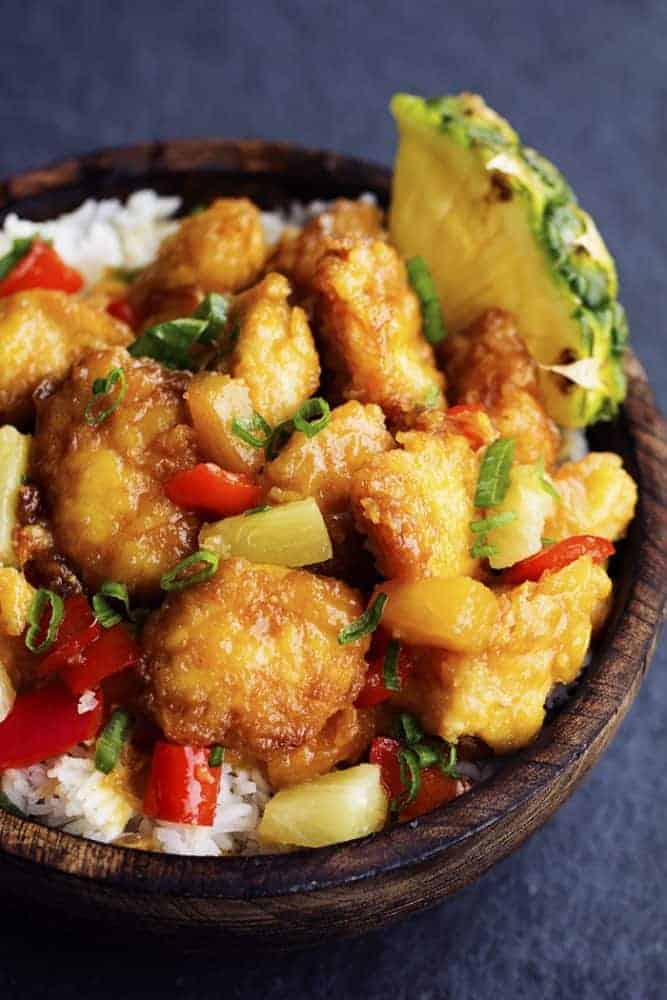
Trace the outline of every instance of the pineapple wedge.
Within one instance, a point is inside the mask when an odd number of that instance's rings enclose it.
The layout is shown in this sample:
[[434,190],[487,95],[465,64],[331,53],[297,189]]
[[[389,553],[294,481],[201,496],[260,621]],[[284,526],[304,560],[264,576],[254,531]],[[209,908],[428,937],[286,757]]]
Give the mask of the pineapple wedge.
[[625,394],[623,355],[628,333],[623,310],[616,299],[618,284],[614,263],[592,219],[580,207],[562,175],[541,155],[523,146],[515,131],[478,96],[466,93],[428,100],[405,94],[395,95],[391,106],[398,125],[400,139],[394,174],[390,222],[391,237],[405,258],[420,254],[427,262],[439,292],[446,322],[453,332],[468,326],[487,308],[500,307],[513,313],[531,352],[541,366],[540,383],[549,413],[561,426],[578,427],[612,416]]

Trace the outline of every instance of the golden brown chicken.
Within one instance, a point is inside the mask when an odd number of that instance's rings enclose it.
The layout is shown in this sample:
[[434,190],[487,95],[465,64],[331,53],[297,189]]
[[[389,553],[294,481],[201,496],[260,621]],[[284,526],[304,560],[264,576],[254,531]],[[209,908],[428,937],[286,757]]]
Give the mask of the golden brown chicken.
[[353,476],[352,503],[359,530],[366,534],[380,573],[389,579],[414,580],[429,576],[447,577],[473,573],[477,564],[468,553],[471,545],[470,523],[474,518],[473,500],[478,474],[478,461],[465,438],[458,435],[439,437],[416,431],[398,433],[397,440],[402,447],[375,457]]
[[342,646],[336,638],[341,630],[360,614],[364,607],[355,591],[338,581],[318,577],[304,570],[254,564],[238,558],[222,562],[214,578],[170,596],[150,621],[144,634],[151,709],[169,739],[197,745],[221,744],[261,756],[277,750],[298,747],[317,736],[333,714],[352,704],[364,680],[367,638]]
[[9,422],[22,426],[30,421],[34,412],[32,393],[44,378],[57,380],[64,377],[72,364],[80,359],[87,351],[129,343],[132,339],[131,331],[106,313],[63,292],[47,290],[30,290],[0,299],[0,423]]
[[405,707],[416,713],[427,730],[455,743],[462,735],[479,737],[497,752],[506,753],[524,745],[534,737],[544,719],[544,704],[549,691],[556,682],[568,683],[576,677],[583,664],[593,630],[600,627],[607,613],[611,582],[603,568],[584,556],[558,572],[545,574],[538,583],[525,583],[499,596],[500,620],[489,645],[481,654],[472,655],[432,649],[412,650],[419,666],[396,699]]
[[560,497],[560,502],[556,504],[554,515],[545,524],[545,534],[550,538],[557,540],[573,535],[590,534],[616,541],[624,536],[628,525],[634,515],[637,498],[637,488],[635,482],[623,468],[621,459],[616,453],[591,453],[578,462],[565,463],[554,473],[553,478]]
[[210,292],[236,292],[249,286],[260,275],[266,253],[260,212],[252,202],[242,197],[215,200],[209,208],[184,220],[175,233],[164,241],[154,262],[145,269],[130,286],[128,299],[132,308],[145,324],[189,315],[203,296]]
[[488,310],[469,329],[443,342],[441,353],[447,372],[450,401],[454,403],[482,404],[487,410],[502,437],[513,438],[516,443],[515,459],[521,463],[533,463],[543,457],[547,467],[555,461],[561,437],[556,426],[547,414],[540,396],[536,364],[519,334],[511,315],[500,310]]
[[[174,506],[165,496],[163,483],[177,471],[195,464],[198,458],[193,429],[188,424],[183,392],[188,376],[171,372],[149,359],[133,360],[123,349],[92,354],[74,368],[68,380],[55,393],[39,401],[32,471],[47,500],[56,544],[91,588],[106,580],[121,581],[141,599],[157,593],[160,576],[195,547],[198,523],[195,517]],[[121,382],[116,382],[108,395],[92,396],[94,380],[108,378],[113,369],[122,369],[127,391],[122,395]],[[92,426],[90,421],[118,401],[117,409]]]
[[420,309],[417,299],[408,282],[405,265],[391,246],[380,240],[358,242],[350,247],[326,255],[319,264],[313,282],[317,295],[315,315],[322,348],[322,363],[331,381],[330,393],[335,400],[354,399],[381,406],[390,425],[405,426],[415,412],[427,405],[443,405],[444,376],[436,368],[432,348],[422,334]]

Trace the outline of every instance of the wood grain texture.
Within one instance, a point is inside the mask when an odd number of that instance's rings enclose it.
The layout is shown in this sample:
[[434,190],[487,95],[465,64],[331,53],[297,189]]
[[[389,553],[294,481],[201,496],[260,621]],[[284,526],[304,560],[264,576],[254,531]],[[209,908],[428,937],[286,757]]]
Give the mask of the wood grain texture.
[[[0,813],[0,877],[5,888],[85,919],[112,920],[115,925],[179,936],[179,942],[199,943],[223,936],[259,937],[270,946],[286,947],[357,934],[432,905],[466,885],[514,849],[552,815],[602,753],[636,695],[649,664],[663,617],[667,587],[667,432],[639,363],[628,357],[629,394],[617,420],[591,431],[592,446],[619,451],[640,486],[638,514],[614,561],[615,595],[611,619],[574,697],[548,720],[535,743],[506,762],[494,777],[465,796],[420,819],[350,845],[275,856],[217,859],[171,857],[92,843]],[[143,186],[183,196],[186,208],[217,195],[247,195],[269,209],[292,201],[374,192],[387,204],[391,174],[384,168],[325,152],[305,150],[286,144],[212,139],[147,144],[85,156],[15,177],[0,185],[0,216],[14,210],[39,221],[75,207],[86,197],[124,197]]]

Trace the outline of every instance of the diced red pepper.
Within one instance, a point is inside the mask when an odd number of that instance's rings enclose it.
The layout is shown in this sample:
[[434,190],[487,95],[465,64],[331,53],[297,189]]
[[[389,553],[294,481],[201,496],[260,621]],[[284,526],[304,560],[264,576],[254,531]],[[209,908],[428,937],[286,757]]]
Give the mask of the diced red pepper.
[[474,450],[478,449],[492,441],[494,437],[494,430],[486,409],[480,404],[460,404],[450,407],[446,413],[446,420],[451,424],[454,431],[465,436]]
[[503,574],[503,582],[513,585],[517,585],[527,581],[537,582],[546,571],[554,572],[562,569],[579,558],[588,555],[596,562],[602,562],[611,557],[615,551],[614,545],[607,539],[591,535],[572,536],[545,549],[533,556],[516,563]]
[[65,666],[60,671],[60,675],[67,686],[73,693],[80,694],[87,690],[97,688],[101,681],[106,678],[136,665],[141,659],[141,649],[123,624],[118,624],[107,630],[103,629],[101,637],[81,651]]
[[0,283],[0,298],[17,292],[38,288],[42,289],[59,290],[69,293],[78,292],[83,286],[84,282],[80,273],[66,264],[51,245],[40,239],[35,239],[27,253],[20,259],[5,278]]
[[38,674],[44,676],[56,672],[69,663],[88,646],[100,638],[103,629],[97,622],[86,598],[82,595],[74,595],[64,600],[64,616],[59,628],[55,643],[39,665]]
[[203,826],[213,825],[221,778],[221,767],[210,767],[208,763],[210,751],[205,748],[179,745],[160,740],[155,745],[144,801],[144,812],[151,817],[171,822]]
[[165,493],[174,504],[188,510],[198,511],[206,515],[221,517],[236,515],[259,505],[263,495],[262,488],[246,475],[227,471],[212,463],[201,463],[189,469],[176,473],[165,485]]
[[[385,629],[380,628],[375,631],[369,657],[369,666],[367,671],[364,685],[355,702],[356,708],[369,708],[387,701],[394,692],[384,686],[384,665],[386,653],[390,637]],[[415,665],[403,648],[400,649],[398,663],[398,672],[401,688],[414,669]]]
[[[455,798],[463,792],[467,786],[463,781],[445,775],[438,767],[433,766],[420,770],[420,787],[415,800],[399,813],[399,821],[407,821],[429,812],[441,805]],[[398,755],[402,747],[398,741],[387,737],[379,737],[374,739],[371,745],[369,757],[370,762],[379,766],[383,783],[391,799],[398,800],[408,791],[403,783]]]
[[67,751],[81,742],[95,738],[102,722],[103,707],[100,700],[93,710],[80,715],[78,709],[79,698],[66,689],[58,680],[45,686],[19,695],[10,714],[0,725],[0,769],[27,766]]
[[126,297],[120,297],[109,302],[105,310],[112,316],[133,328],[137,325],[138,321],[134,308]]

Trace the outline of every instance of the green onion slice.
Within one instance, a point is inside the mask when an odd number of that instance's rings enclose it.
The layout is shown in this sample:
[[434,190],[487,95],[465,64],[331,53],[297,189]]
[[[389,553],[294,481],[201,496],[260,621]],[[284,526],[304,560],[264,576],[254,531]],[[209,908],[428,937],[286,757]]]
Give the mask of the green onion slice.
[[423,330],[426,339],[433,344],[441,342],[447,335],[439,299],[432,277],[424,259],[420,256],[416,256],[409,259],[406,264],[409,280],[420,302]]
[[383,663],[383,681],[384,687],[388,690],[396,692],[400,691],[401,687],[401,683],[398,666],[400,651],[400,644],[398,640],[392,639],[388,644]]
[[135,268],[129,268],[117,267],[112,270],[112,276],[116,279],[128,285],[132,284],[143,270],[141,267]]
[[[100,590],[92,597],[92,605],[97,621],[105,628],[110,628],[122,621],[124,617],[134,624],[142,623],[148,613],[147,609],[131,609],[128,589],[125,584],[113,581],[106,581],[101,584]],[[112,602],[120,602],[124,609],[124,616]]]
[[249,509],[244,512],[243,516],[251,516],[257,514],[266,512],[272,509],[271,505],[263,505]]
[[411,745],[419,743],[423,740],[424,734],[417,720],[409,713],[403,712],[398,716],[397,725],[397,733],[399,741]]
[[[161,588],[166,591],[179,591],[198,583],[210,579],[215,573],[219,564],[219,556],[207,549],[201,549],[179,562],[169,571],[161,577],[160,584]],[[200,570],[193,572],[189,572],[192,566],[202,565]]]
[[7,795],[0,791],[0,810],[4,811],[18,818],[27,818],[25,813],[9,799]]
[[470,522],[471,531],[476,534],[483,534],[489,531],[513,522],[518,519],[518,514],[514,511],[505,511],[490,516],[481,520]]
[[228,297],[213,292],[205,297],[191,316],[167,321],[146,329],[127,349],[133,357],[150,357],[168,367],[175,369],[187,369],[193,367],[192,347],[196,344],[210,345],[225,327],[227,322],[229,301]]
[[552,497],[556,502],[560,502],[561,498],[558,491],[551,481],[547,478],[545,468],[544,458],[542,456],[538,462],[536,468],[539,483],[542,489]]
[[266,457],[268,461],[274,460],[282,448],[290,437],[294,430],[294,421],[291,418],[277,425],[274,429],[266,445]]
[[392,810],[397,811],[404,809],[416,799],[421,786],[421,775],[418,755],[412,748],[399,750],[398,755],[401,781],[406,791],[399,799],[392,802]]
[[541,542],[542,546],[546,548],[555,545],[557,540],[546,537],[542,537]]
[[[25,638],[25,644],[31,652],[41,654],[51,647],[55,641],[64,615],[64,603],[62,597],[53,591],[45,588],[38,588],[28,614],[28,628]],[[39,642],[39,637],[43,631],[43,617],[48,605],[49,607],[49,617],[44,638]]]
[[485,508],[497,506],[504,498],[510,485],[510,474],[515,448],[515,441],[510,438],[500,438],[487,447],[481,464],[474,502],[476,507]]
[[192,314],[192,318],[206,321],[207,327],[198,338],[201,343],[210,344],[225,327],[228,319],[229,303],[229,298],[219,293],[208,293]]
[[211,749],[209,754],[208,763],[208,767],[220,767],[223,763],[225,751],[223,747],[219,745],[214,745]]
[[338,635],[338,643],[344,645],[357,641],[367,635],[371,634],[378,626],[382,616],[385,605],[389,596],[381,591],[360,617],[341,630]]
[[442,762],[442,753],[438,748],[426,743],[418,743],[413,748],[418,758],[420,769],[427,768]]
[[12,247],[5,255],[0,258],[0,280],[4,279],[29,252],[34,241],[34,237],[13,239]]
[[457,760],[457,749],[455,745],[451,744],[449,746],[449,753],[447,763],[442,759],[439,766],[442,772],[446,775],[454,779],[458,779],[460,776],[456,770]]
[[[252,417],[234,418],[231,425],[232,432],[243,441],[247,444],[257,449],[261,449],[266,448],[274,432],[271,427],[260,414],[253,412]],[[260,432],[262,436],[258,436],[256,432]]]
[[323,397],[314,397],[301,405],[293,417],[294,428],[303,433],[309,438],[313,437],[327,426],[331,418],[331,411],[328,403]]
[[[93,399],[88,403],[84,411],[84,418],[87,424],[94,427],[106,420],[120,406],[127,392],[127,381],[123,368],[116,367],[110,370],[107,376],[103,378],[98,378],[93,381],[92,388]],[[118,384],[118,390],[108,406],[101,410],[97,410],[98,397],[111,397],[115,384]]]
[[474,558],[488,558],[496,554],[497,550],[497,547],[487,542],[485,536],[483,538],[476,540],[470,549],[470,555]]
[[108,722],[97,741],[94,760],[96,770],[108,775],[115,767],[119,759],[123,743],[127,739],[132,721],[130,714],[125,709],[119,708],[114,710]]

